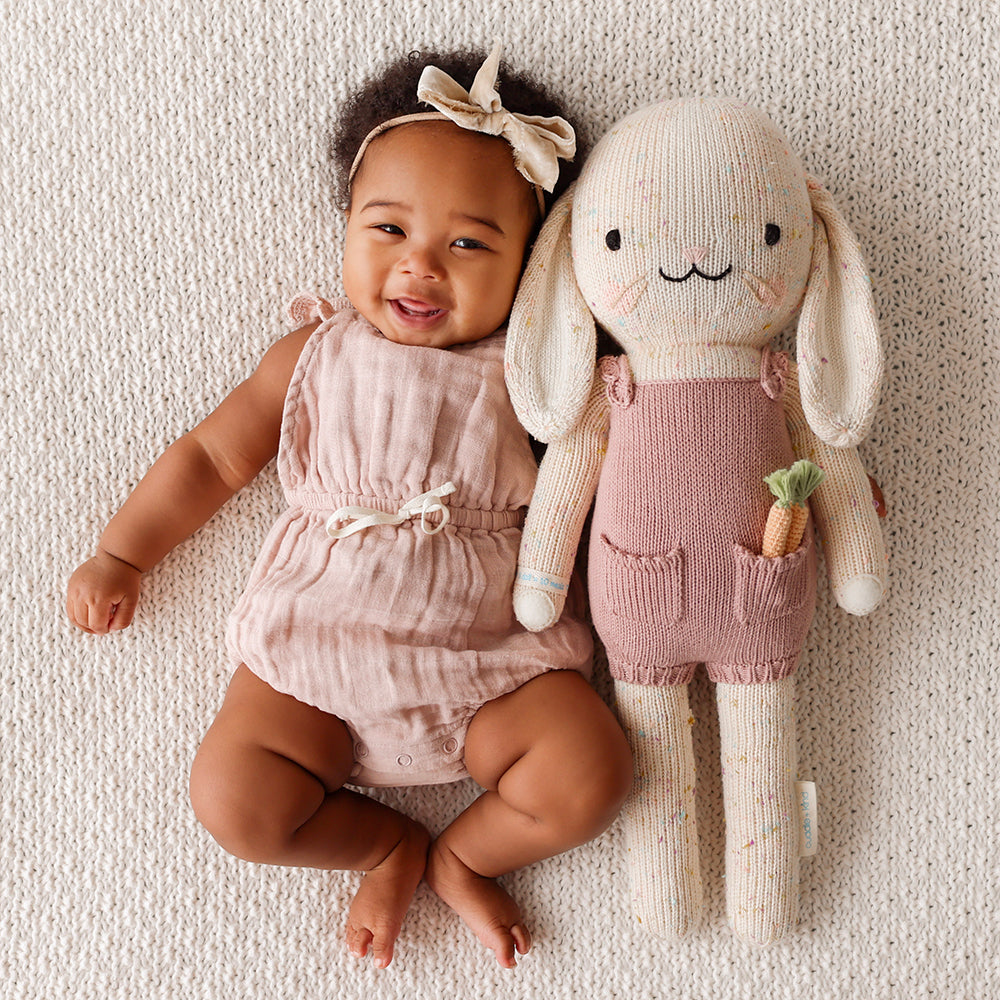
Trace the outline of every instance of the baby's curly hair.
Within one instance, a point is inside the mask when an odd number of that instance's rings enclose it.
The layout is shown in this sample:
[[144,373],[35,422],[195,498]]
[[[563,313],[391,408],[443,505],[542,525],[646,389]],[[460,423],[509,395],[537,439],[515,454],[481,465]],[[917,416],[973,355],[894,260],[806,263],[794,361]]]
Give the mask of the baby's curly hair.
[[[365,138],[376,126],[392,118],[432,110],[416,98],[418,79],[426,65],[434,65],[468,89],[487,54],[473,50],[458,50],[444,53],[414,51],[395,60],[360,86],[345,102],[333,124],[330,153],[336,171],[339,200],[345,210],[349,208],[351,196],[349,173],[357,152]],[[561,97],[525,74],[513,72],[501,61],[496,86],[507,109],[521,114],[562,117],[574,124],[565,111]],[[579,148],[574,163],[560,162],[560,176],[554,191],[545,195],[547,209],[577,175],[582,157]]]

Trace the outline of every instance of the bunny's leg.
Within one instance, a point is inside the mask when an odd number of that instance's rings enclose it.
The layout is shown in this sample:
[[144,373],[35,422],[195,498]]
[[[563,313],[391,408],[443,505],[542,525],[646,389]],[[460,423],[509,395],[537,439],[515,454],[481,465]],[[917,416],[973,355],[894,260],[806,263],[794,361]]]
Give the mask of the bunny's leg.
[[776,941],[795,928],[798,906],[799,839],[794,792],[796,761],[794,679],[788,678],[766,684],[717,684],[726,826],[727,915],[737,936],[761,946]]
[[698,853],[695,802],[695,768],[692,740],[692,723],[686,685],[655,687],[615,681],[618,714],[633,750],[635,776],[633,791],[623,810],[635,915],[649,933],[668,939],[680,939],[691,929],[701,912],[702,888]]

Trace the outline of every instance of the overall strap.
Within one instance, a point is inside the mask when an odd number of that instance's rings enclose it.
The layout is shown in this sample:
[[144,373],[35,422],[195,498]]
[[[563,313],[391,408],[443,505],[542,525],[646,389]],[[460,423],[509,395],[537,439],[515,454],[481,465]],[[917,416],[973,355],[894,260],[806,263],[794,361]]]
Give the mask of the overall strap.
[[763,348],[761,359],[760,378],[762,388],[768,397],[776,401],[781,401],[789,371],[790,362],[788,353],[783,351],[774,352],[769,344]]
[[611,355],[603,356],[599,361],[599,374],[606,384],[608,401],[614,406],[626,409],[633,401],[635,388],[632,371],[627,355],[623,354],[618,356]]

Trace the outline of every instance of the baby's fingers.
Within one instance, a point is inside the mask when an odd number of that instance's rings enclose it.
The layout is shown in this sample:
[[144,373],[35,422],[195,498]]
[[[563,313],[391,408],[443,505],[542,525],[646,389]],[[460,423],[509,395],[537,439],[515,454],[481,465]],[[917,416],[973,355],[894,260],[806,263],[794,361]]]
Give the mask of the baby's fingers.
[[73,623],[88,633],[102,635],[125,628],[131,623],[139,595],[141,573],[133,567],[105,554],[99,554],[78,567],[70,578],[67,588],[66,610]]
[[136,596],[126,595],[118,604],[113,607],[111,616],[108,626],[108,631],[118,631],[127,628],[132,622],[137,604]]
[[115,604],[106,600],[94,600],[87,603],[83,626],[89,633],[103,635],[110,631],[110,625],[114,612]]
[[91,634],[103,635],[113,630],[125,628],[131,621],[135,606],[134,602],[128,608],[124,599],[119,603],[99,598],[78,598],[67,602],[67,612],[72,622],[83,630]]
[[95,630],[91,626],[91,621],[90,608],[85,604],[68,601],[66,608],[67,614],[72,624],[84,631],[93,634]]

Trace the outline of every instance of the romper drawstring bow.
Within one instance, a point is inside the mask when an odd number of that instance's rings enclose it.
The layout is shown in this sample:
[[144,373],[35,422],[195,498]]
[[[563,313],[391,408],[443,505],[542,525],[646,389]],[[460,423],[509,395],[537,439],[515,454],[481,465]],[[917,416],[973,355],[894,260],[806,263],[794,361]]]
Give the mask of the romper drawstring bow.
[[[328,519],[325,526],[327,534],[334,539],[340,539],[377,525],[399,525],[419,515],[421,529],[425,534],[432,535],[442,530],[451,518],[448,509],[442,500],[457,490],[455,484],[449,481],[442,486],[419,495],[406,502],[395,515],[360,506],[347,506],[339,508]],[[429,526],[428,515],[435,513],[442,515],[440,521],[435,526]],[[336,526],[344,522],[351,522],[341,527]]]

